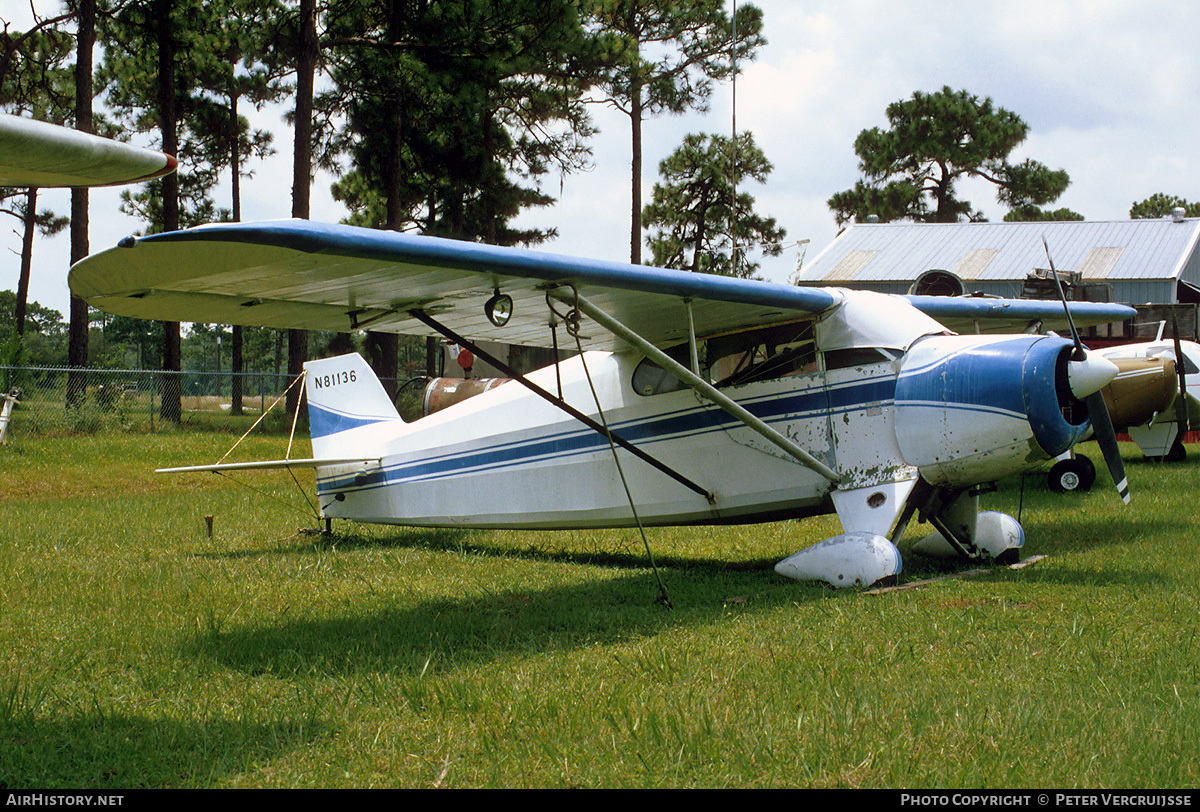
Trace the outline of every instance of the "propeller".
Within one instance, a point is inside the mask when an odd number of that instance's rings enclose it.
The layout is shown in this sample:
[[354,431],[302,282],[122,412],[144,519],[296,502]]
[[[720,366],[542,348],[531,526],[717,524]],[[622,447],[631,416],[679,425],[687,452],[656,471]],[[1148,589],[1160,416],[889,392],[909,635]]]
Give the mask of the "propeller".
[[[1085,403],[1095,438],[1099,445],[1119,494],[1127,505],[1130,501],[1129,488],[1116,438],[1116,434],[1101,391],[1101,386],[1081,398]],[[1062,284],[1050,255],[1047,241],[1043,235],[1042,241],[1065,313],[1075,347],[1071,362],[1083,362],[1089,360],[1088,352],[1082,343],[1072,317]],[[1077,392],[1073,382],[1072,389],[1078,398],[1087,387],[1081,387]]]
[[1187,401],[1186,382],[1186,370],[1176,315],[1172,311],[1172,323],[1174,342],[1174,350],[1176,362],[1176,369],[1179,381],[1179,397],[1177,401],[1176,413],[1179,427],[1177,438],[1178,443],[1183,444],[1185,433],[1190,429],[1189,412],[1189,406]]

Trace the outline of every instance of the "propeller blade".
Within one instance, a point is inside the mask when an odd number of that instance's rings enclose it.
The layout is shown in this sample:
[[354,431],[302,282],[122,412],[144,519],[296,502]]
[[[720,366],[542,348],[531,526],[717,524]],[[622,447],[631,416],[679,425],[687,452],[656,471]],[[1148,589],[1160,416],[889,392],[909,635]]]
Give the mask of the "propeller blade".
[[1124,503],[1130,503],[1130,493],[1114,429],[1105,404],[1102,392],[1095,392],[1085,399],[1093,430],[1094,437],[1099,445],[1118,492]]
[[1179,397],[1177,403],[1177,417],[1179,425],[1179,432],[1178,441],[1182,444],[1184,436],[1190,427],[1186,388],[1186,373],[1184,359],[1176,315],[1172,311],[1172,322],[1177,375],[1179,380]]
[[1056,269],[1049,251],[1047,240],[1043,234],[1042,239],[1050,270],[1055,280],[1060,299],[1063,305],[1071,335],[1075,348],[1074,360],[1084,360],[1086,352],[1072,317],[1061,280]]
[[[1130,500],[1129,488],[1116,438],[1116,434],[1102,394],[1102,390],[1094,391],[1083,398],[1093,429],[1093,434],[1099,445],[1118,492],[1124,503],[1128,504]],[[1073,361],[1085,361],[1089,357],[1082,343],[1072,317],[1062,284],[1052,259],[1045,236],[1043,235],[1043,243],[1051,272],[1054,276],[1070,329],[1075,348]]]

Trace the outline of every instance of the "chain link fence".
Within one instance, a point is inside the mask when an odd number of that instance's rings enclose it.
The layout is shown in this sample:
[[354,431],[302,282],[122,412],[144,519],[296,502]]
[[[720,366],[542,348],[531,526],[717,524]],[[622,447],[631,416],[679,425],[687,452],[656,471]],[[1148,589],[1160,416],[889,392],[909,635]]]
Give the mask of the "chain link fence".
[[182,423],[196,422],[201,416],[241,413],[257,417],[284,393],[291,381],[286,375],[256,372],[234,374],[229,372],[166,372],[155,370],[70,369],[63,367],[18,367],[0,366],[0,394],[19,389],[19,400],[12,416],[12,431],[29,435],[55,433],[93,433],[105,430],[152,431],[175,422],[164,423],[161,413],[163,392],[176,383],[181,394]]

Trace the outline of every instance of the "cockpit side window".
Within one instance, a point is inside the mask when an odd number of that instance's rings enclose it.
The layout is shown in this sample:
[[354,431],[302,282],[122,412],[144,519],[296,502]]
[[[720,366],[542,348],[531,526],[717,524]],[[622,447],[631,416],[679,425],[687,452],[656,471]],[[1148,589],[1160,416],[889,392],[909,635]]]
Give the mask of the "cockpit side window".
[[[662,394],[686,388],[686,384],[648,358],[644,358],[635,369],[632,378],[632,387],[637,394],[647,396]],[[686,366],[690,363],[688,359],[689,353],[687,344],[665,350],[666,354],[673,359]]]
[[740,385],[817,371],[817,355],[812,321],[805,321],[710,339],[706,344],[711,377],[719,387]]
[[[701,376],[718,387],[735,386],[817,371],[818,363],[812,321],[799,322],[709,338],[698,346]],[[632,383],[637,394],[654,395],[685,388],[684,384],[649,359],[644,359],[634,371]],[[689,351],[686,344],[667,350],[668,355],[687,367]]]
[[892,360],[899,356],[899,351],[870,347],[868,348],[850,348],[831,351],[824,354],[825,367],[827,371],[831,370],[863,366]]

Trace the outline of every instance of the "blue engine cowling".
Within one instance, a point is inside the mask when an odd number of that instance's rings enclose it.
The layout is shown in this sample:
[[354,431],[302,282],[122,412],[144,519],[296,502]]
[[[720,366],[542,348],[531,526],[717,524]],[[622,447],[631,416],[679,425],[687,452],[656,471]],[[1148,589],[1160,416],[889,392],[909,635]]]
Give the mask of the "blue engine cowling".
[[962,487],[992,481],[1024,470],[1036,463],[1062,453],[1084,437],[1090,428],[1085,408],[1071,392],[1066,369],[1073,347],[1072,342],[1053,336],[1021,335],[1017,336],[929,336],[913,344],[902,361],[895,394],[895,432],[904,461],[919,468],[921,475],[932,484]]

